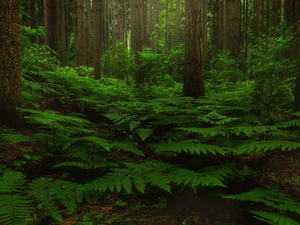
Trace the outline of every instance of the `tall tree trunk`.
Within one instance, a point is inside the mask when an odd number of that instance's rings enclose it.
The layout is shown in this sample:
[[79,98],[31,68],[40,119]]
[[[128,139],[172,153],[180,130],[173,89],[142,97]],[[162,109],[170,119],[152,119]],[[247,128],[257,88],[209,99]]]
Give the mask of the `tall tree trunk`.
[[180,0],[176,0],[176,40],[175,42],[176,48],[179,44],[180,40]]
[[240,0],[228,0],[228,16],[229,28],[227,32],[228,32],[228,47],[231,52],[232,55],[235,59],[237,61],[239,53],[240,41]]
[[20,34],[19,5],[19,0],[0,0],[0,44],[0,99],[0,123],[2,124],[14,126],[20,128],[21,125],[19,116],[16,109],[21,106],[20,94],[21,80],[21,71]]
[[203,67],[204,67],[203,69],[204,73],[206,69],[205,67],[208,53],[208,49],[207,34],[207,0],[202,0],[203,8],[203,13],[202,11],[203,19],[202,17],[203,21],[203,49],[204,55],[203,53],[204,57],[203,62],[204,62]]
[[95,80],[99,80],[101,77],[101,65],[100,61],[101,57],[100,52],[101,52],[100,39],[100,33],[99,14],[99,0],[94,0],[92,1],[93,17],[93,25],[94,43],[94,78]]
[[153,22],[152,7],[152,2],[153,1],[149,0],[149,39],[152,39],[150,40],[152,41],[149,40],[149,47],[153,48],[152,31],[153,33]]
[[67,51],[66,33],[66,17],[65,19],[66,13],[66,9],[65,0],[62,0],[58,3],[60,3],[59,12],[60,10],[60,18],[59,29],[60,27],[59,34],[60,37],[59,42],[59,52],[61,61],[63,64],[66,63],[66,58],[67,54],[66,49]]
[[201,40],[202,36],[202,28],[201,17],[198,15],[201,15],[201,1],[197,0],[190,0],[185,2],[185,11],[186,16],[185,41],[186,45],[185,50],[185,59],[184,80],[184,84],[183,91],[184,95],[190,97],[197,98],[205,94],[204,88],[203,63],[203,50]]
[[166,40],[165,47],[167,56],[169,53],[169,47],[170,43],[169,45],[170,40],[169,35],[169,12],[168,8],[169,4],[167,0],[166,3]]
[[87,19],[87,53],[88,51],[87,60],[87,65],[88,67],[92,67],[93,63],[92,61],[93,55],[92,48],[93,50],[92,39],[92,17],[91,4],[90,0],[88,0],[86,1]]
[[265,25],[264,27],[265,21],[265,8],[264,10],[265,6],[265,3],[264,5],[265,1],[265,0],[260,1],[262,2],[261,13],[262,20],[261,21],[261,33],[262,35],[265,34]]
[[277,35],[277,33],[275,29],[272,28],[276,28],[278,25],[278,0],[273,0],[272,6],[272,10],[271,25],[272,26],[271,35],[272,37],[276,37]]
[[[143,36],[141,11],[143,6],[143,0],[133,0],[133,5],[131,6],[133,10],[132,17],[133,15],[132,19],[134,20],[132,31],[132,46],[133,52],[135,55],[135,64],[139,66],[142,62],[142,60],[139,53],[137,52],[142,52],[143,48],[143,43],[142,36]],[[136,72],[136,84],[140,84],[144,83],[144,75],[141,70],[137,69]]]
[[223,25],[224,27],[223,18],[223,2],[222,0],[218,0],[218,16],[217,14],[218,22],[217,26],[218,32],[217,32],[218,34],[217,36],[218,40],[218,50],[222,50],[223,48]]
[[[31,1],[30,4],[30,23],[31,23],[30,25],[31,29],[36,29],[37,27],[37,16],[36,9],[37,11],[36,6],[36,1]],[[35,35],[31,35],[30,38],[30,42],[32,43],[36,43],[37,41],[37,37]]]
[[266,11],[266,34],[269,38],[270,36],[270,26],[271,28],[270,23],[270,12],[271,0],[267,0]]
[[158,30],[156,26],[155,25],[158,24],[157,15],[157,1],[159,0],[154,0],[154,13],[153,11],[154,16],[153,16],[154,18],[153,23],[154,21],[154,26],[155,26],[154,30],[155,32],[154,31],[152,38],[153,36],[153,46],[152,50],[153,54],[157,54],[157,40]]
[[43,18],[44,24],[43,23],[45,34],[46,34],[45,36],[44,43],[45,45],[49,45],[49,37],[48,32],[49,28],[48,21],[49,16],[48,15],[47,0],[43,0],[43,16],[44,14]]
[[223,48],[222,48],[223,50],[228,49],[228,0],[223,0],[222,9],[223,9],[222,11],[223,19],[222,23],[223,21]]
[[127,0],[123,0],[124,2],[124,34],[125,38],[124,36],[125,42],[125,46],[126,50],[128,47],[128,43],[127,28],[127,15],[126,13],[127,9],[126,4],[127,6],[126,1]]
[[115,10],[115,3],[116,2],[112,1],[112,10],[113,22],[113,26],[112,41],[113,53],[115,56],[116,48],[116,25]]
[[298,75],[296,75],[296,82],[295,95],[294,108],[294,112],[298,112],[300,109],[300,78],[299,74],[300,70],[300,22],[300,1],[298,0],[286,0],[284,1],[285,7],[284,5],[285,11],[285,19],[289,27],[293,26],[292,31],[294,34],[294,40],[296,40],[295,45],[290,50],[289,54],[296,59],[297,59],[297,65]]
[[78,57],[78,65],[81,66],[85,66],[86,64],[86,41],[85,36],[86,38],[85,31],[85,25],[84,0],[78,0],[78,43],[79,52]]

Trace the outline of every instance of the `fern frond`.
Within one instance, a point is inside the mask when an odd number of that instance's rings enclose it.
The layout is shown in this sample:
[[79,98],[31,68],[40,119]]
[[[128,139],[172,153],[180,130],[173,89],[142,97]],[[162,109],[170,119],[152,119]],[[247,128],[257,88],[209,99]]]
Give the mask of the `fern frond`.
[[23,195],[23,189],[26,181],[23,173],[12,171],[8,172],[5,172],[0,179],[0,219],[0,223],[17,225],[24,224],[24,220],[30,220],[30,214],[33,209],[30,205],[32,201],[28,196]]
[[40,201],[38,208],[44,208],[48,214],[48,215],[61,222],[63,221],[61,215],[60,211],[57,205],[57,203],[55,197],[53,193],[50,193],[49,189],[48,189],[52,180],[52,178],[40,178],[33,181],[28,185],[31,189],[29,192],[30,196],[34,197],[35,199]]
[[300,126],[300,119],[296,119],[294,120],[287,121],[285,122],[281,122],[277,124],[275,124],[279,127],[284,128],[294,126]]
[[272,224],[281,225],[299,225],[299,223],[292,219],[288,217],[284,216],[282,216],[278,214],[272,212],[260,211],[249,211],[252,213],[258,216],[253,216],[258,219],[262,221],[274,225]]
[[262,151],[263,152],[267,152],[265,151],[272,150],[277,148],[281,148],[283,150],[287,150],[289,151],[300,147],[300,143],[296,142],[288,141],[279,141],[276,140],[272,141],[262,141],[254,142],[256,141],[251,142],[248,144],[243,144],[234,149],[230,149],[234,152],[238,154],[248,153],[252,153],[254,152],[258,153]]
[[285,194],[270,190],[265,189],[257,187],[254,190],[237,195],[233,195],[225,196],[224,198],[236,199],[244,201],[244,200],[248,200],[257,202],[261,202],[268,206],[270,206],[279,209],[283,211],[287,211],[288,210],[295,213],[300,214],[300,203],[297,202],[287,197]]
[[121,150],[132,152],[142,156],[144,156],[144,155],[141,150],[137,148],[137,143],[126,141],[122,141],[124,142],[115,142],[111,143],[111,148],[114,148],[120,151]]
[[218,146],[212,145],[208,145],[200,143],[199,144],[199,140],[193,139],[188,139],[188,140],[166,143],[160,143],[150,144],[149,147],[151,147],[156,152],[160,154],[162,154],[170,152],[175,152],[179,153],[183,152],[200,155],[201,153],[206,154],[210,153],[209,152],[214,154],[219,153],[222,155],[226,155],[224,154],[226,153],[224,149]]
[[151,129],[139,128],[140,129],[136,129],[138,130],[136,131],[138,135],[142,140],[143,141],[152,135],[152,134],[154,130],[155,129]]
[[278,127],[274,126],[254,126],[238,127],[233,127],[215,126],[217,127],[207,128],[199,128],[195,127],[187,128],[177,128],[175,129],[187,131],[191,133],[197,133],[202,135],[205,137],[207,137],[219,135],[225,136],[228,134],[235,134],[239,136],[242,132],[243,133],[248,136],[252,136],[252,135],[264,133],[268,131],[276,131]]
[[216,110],[214,110],[205,115],[198,117],[199,120],[202,121],[213,124],[220,125],[228,123],[239,120],[241,119],[237,117],[230,117],[219,114]]
[[24,142],[32,141],[33,139],[33,138],[22,134],[16,133],[10,133],[6,134],[1,134],[1,136],[6,143],[11,144],[15,143]]

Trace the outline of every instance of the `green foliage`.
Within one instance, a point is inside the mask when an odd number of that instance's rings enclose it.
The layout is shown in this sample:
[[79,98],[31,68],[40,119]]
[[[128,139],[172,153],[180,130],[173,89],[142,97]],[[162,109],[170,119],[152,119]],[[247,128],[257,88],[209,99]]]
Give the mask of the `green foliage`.
[[[251,191],[237,195],[226,196],[223,198],[228,198],[242,200],[242,201],[247,200],[258,202],[262,202],[269,207],[270,206],[279,210],[282,212],[290,211],[295,213],[300,214],[300,203],[297,202],[289,198],[284,194],[270,190],[263,189],[258,187]],[[259,211],[250,211],[255,215],[259,216],[258,219],[271,224],[281,224],[285,225],[289,224],[293,225],[298,223],[294,220],[285,216],[282,216],[271,212]]]
[[26,181],[25,179],[25,175],[19,172],[10,171],[8,172],[4,172],[2,177],[0,179],[0,194],[1,192],[0,199],[0,223],[7,224],[20,225],[27,224],[31,219],[30,214],[34,209],[30,206],[32,201],[28,196],[23,195],[23,189],[25,185]]

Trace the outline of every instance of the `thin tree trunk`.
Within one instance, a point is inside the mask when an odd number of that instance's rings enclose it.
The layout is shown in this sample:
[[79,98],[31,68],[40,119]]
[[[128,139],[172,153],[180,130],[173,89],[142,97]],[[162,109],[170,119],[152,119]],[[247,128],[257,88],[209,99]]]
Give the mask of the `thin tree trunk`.
[[[156,26],[154,29],[155,33],[153,35],[153,54],[157,54],[157,38],[158,30]],[[157,16],[157,0],[154,0],[154,14],[153,12],[154,16],[154,26],[158,23]]]
[[88,0],[86,1],[87,19],[87,49],[88,53],[87,58],[87,65],[88,67],[92,67],[93,64],[92,59],[93,58],[92,49],[93,45],[92,47],[92,17],[91,4],[90,0]]
[[[131,6],[133,10],[132,16],[133,15],[132,19],[134,20],[132,32],[132,46],[133,52],[135,55],[135,64],[139,66],[142,62],[142,60],[139,53],[137,52],[142,52],[143,45],[142,34],[143,36],[142,23],[142,19],[141,14],[142,16],[141,10],[143,6],[143,1],[141,0],[133,0],[133,5]],[[136,84],[140,84],[144,83],[144,75],[141,70],[137,69],[136,72]]]
[[153,45],[152,35],[153,29],[153,25],[152,20],[153,22],[152,8],[152,4],[151,0],[149,0],[149,38],[150,40],[151,38],[151,42],[149,39],[149,48],[150,46],[152,49]]
[[20,36],[20,26],[21,22],[19,18],[19,0],[0,0],[0,44],[0,99],[0,124],[11,125],[18,128],[21,128],[21,124],[20,117],[16,109],[21,107],[20,87],[21,87],[21,67]]
[[227,17],[228,13],[228,0],[223,0],[222,14],[223,16],[223,50],[228,49],[228,38],[227,40],[228,34],[228,15]]
[[185,41],[186,45],[185,50],[185,59],[184,80],[184,84],[183,91],[184,95],[190,97],[197,98],[205,94],[204,88],[203,63],[203,52],[201,40],[202,35],[201,18],[199,15],[201,15],[201,1],[197,0],[188,0],[190,1],[185,1],[186,23],[185,36],[186,34]]
[[94,43],[94,78],[95,80],[99,80],[101,77],[101,65],[100,61],[101,57],[100,52],[101,52],[100,39],[100,33],[99,14],[99,0],[94,0],[92,1],[93,15],[93,25]]
[[115,10],[115,3],[116,2],[112,1],[112,8],[113,24],[113,28],[112,41],[113,53],[115,56],[116,50],[116,25]]
[[222,18],[223,20],[223,4],[222,0],[218,0],[218,25],[217,23],[218,29],[218,36],[217,34],[218,40],[218,50],[222,50],[223,48],[223,28],[224,24]]
[[60,15],[60,22],[59,26],[60,30],[59,32],[60,40],[59,39],[60,47],[59,52],[62,63],[65,63],[67,59],[66,58],[67,53],[66,50],[67,43],[66,42],[66,21],[65,17],[66,13],[65,0],[61,0],[60,3],[60,9],[59,7]]
[[278,24],[278,0],[273,0],[272,9],[271,24],[272,27],[271,34],[272,37],[276,37],[277,36],[277,32],[276,32],[275,28],[277,28]]
[[167,56],[169,53],[169,44],[170,40],[169,35],[169,13],[168,6],[169,4],[167,0],[166,3],[166,40],[165,47]]
[[86,64],[86,41],[85,36],[86,38],[85,31],[85,25],[84,6],[84,0],[78,0],[78,39],[79,43],[78,47],[79,47],[78,61],[78,65],[81,66],[85,66]]
[[175,42],[176,48],[179,44],[180,38],[180,0],[176,0],[176,42],[175,40],[176,44]]

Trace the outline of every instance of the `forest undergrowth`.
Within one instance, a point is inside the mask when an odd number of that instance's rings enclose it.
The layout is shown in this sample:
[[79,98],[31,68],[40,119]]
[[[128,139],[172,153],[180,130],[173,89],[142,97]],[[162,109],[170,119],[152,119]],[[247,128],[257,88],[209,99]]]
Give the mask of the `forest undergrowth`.
[[[182,84],[171,74],[181,69],[170,60],[154,68],[151,54],[145,49],[145,64],[139,68],[148,73],[147,84],[138,87],[131,81],[132,67],[128,66],[123,70],[126,76],[118,75],[114,78],[103,78],[97,82],[90,77],[91,69],[85,68],[62,67],[50,54],[35,47],[27,49],[22,62],[22,107],[19,111],[24,124],[22,130],[13,130],[1,125],[0,206],[0,223],[7,224],[155,224],[243,224],[243,213],[250,211],[258,221],[273,224],[300,224],[300,209],[299,196],[300,186],[299,137],[300,113],[292,113],[291,106],[293,101],[292,92],[293,78],[284,75],[283,71],[294,69],[292,62],[279,58],[274,52],[281,54],[285,47],[282,39],[263,39],[258,49],[252,49],[252,75],[259,78],[252,80],[234,66],[227,52],[220,53],[208,75],[206,96],[196,99],[182,96]],[[179,212],[171,213],[166,212],[175,196],[187,189],[220,199],[233,199],[232,211],[221,218],[214,214],[206,215],[193,211],[181,218]],[[212,197],[206,201],[219,201]]]

